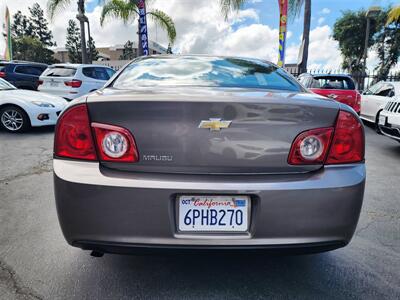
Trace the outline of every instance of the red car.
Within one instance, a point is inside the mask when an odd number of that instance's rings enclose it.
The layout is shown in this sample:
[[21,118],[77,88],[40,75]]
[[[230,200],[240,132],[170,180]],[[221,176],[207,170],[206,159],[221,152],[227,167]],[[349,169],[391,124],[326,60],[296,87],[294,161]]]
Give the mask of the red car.
[[354,82],[352,78],[348,75],[326,74],[317,75],[304,73],[299,76],[299,81],[307,88],[313,92],[320,95],[331,98],[337,101],[348,105],[351,107],[359,114],[360,112],[361,94],[357,90]]

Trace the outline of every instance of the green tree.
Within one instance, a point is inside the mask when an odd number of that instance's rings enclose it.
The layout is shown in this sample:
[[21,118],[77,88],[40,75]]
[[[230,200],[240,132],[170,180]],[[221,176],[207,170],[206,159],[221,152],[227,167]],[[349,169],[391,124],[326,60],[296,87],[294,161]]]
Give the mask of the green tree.
[[121,56],[120,57],[121,60],[130,60],[136,57],[133,46],[133,41],[132,43],[129,39],[124,45],[123,52]]
[[12,37],[17,38],[24,36],[32,36],[32,25],[29,19],[24,15],[23,15],[21,11],[16,11],[18,12],[13,15],[13,23],[11,26]]
[[[311,0],[289,0],[288,5],[289,14],[293,17],[299,16],[302,8],[304,5],[304,13],[303,36],[303,48],[302,59],[301,63],[299,67],[301,72],[305,72],[307,70],[308,56],[309,41],[311,20]],[[220,4],[221,10],[226,20],[231,12],[240,10],[247,1],[248,0],[220,0]]]
[[91,37],[90,36],[87,46],[89,54],[90,61],[97,61],[99,58],[99,53],[97,49],[96,48],[95,42],[93,38]]
[[[81,51],[82,53],[81,42],[81,38],[80,31],[77,24],[74,20],[69,20],[67,29],[66,42],[65,46],[68,52],[69,59],[71,63],[82,63],[82,58]],[[87,43],[85,47],[87,51],[87,57],[91,57],[94,61],[98,60],[99,56],[99,52],[96,48],[94,39],[91,37]]]
[[75,21],[73,20],[69,20],[67,31],[66,42],[65,46],[68,52],[68,55],[71,63],[80,63],[82,62],[81,51],[81,45],[80,32]]
[[[364,49],[364,43],[366,36],[366,29],[367,19],[365,10],[361,10],[357,11],[345,11],[341,17],[335,21],[333,32],[333,37],[339,44],[339,48],[343,57],[342,67],[350,71],[350,73],[355,74],[361,72],[363,65],[362,61]],[[377,42],[374,38],[375,34],[383,28],[384,20],[386,20],[385,13],[380,13],[377,17],[370,19],[370,32],[368,38],[368,47],[372,46]]]
[[[86,49],[87,45],[86,44],[85,25],[86,21],[88,23],[88,19],[85,14],[85,0],[77,0],[77,9],[78,13],[76,17],[79,22],[80,26],[80,34],[81,48],[85,51],[81,52],[81,59],[84,63],[88,63],[88,58]],[[48,0],[47,5],[48,11],[51,19],[53,20],[56,14],[61,11],[65,9],[66,6],[72,2],[72,0]]]
[[53,64],[57,61],[53,58],[54,52],[44,46],[37,38],[30,36],[21,36],[23,37],[13,38],[13,58],[17,60],[22,60],[40,62],[49,64]]
[[[110,17],[120,19],[127,23],[136,19],[139,15],[138,8],[138,0],[111,0],[103,6],[100,22],[103,26],[105,19]],[[168,39],[170,44],[174,44],[176,37],[176,31],[174,23],[172,19],[165,13],[157,9],[146,12],[151,18],[151,19],[167,32]],[[141,47],[140,36],[139,39],[139,53],[142,54]]]
[[[398,19],[391,17],[390,15],[393,10],[388,10],[386,14],[390,16],[386,20],[390,20],[392,18],[392,22],[386,24],[381,31],[376,34],[375,41],[375,48],[377,52],[379,60],[379,64],[376,68],[377,72],[377,77],[375,81],[386,80],[391,68],[396,65],[399,60],[400,54],[400,23]],[[386,21],[384,19],[381,21]]]
[[46,46],[50,47],[56,45],[56,43],[52,41],[53,37],[52,33],[48,28],[48,23],[46,19],[44,18],[44,14],[43,10],[38,3],[36,3],[31,7],[29,9],[31,15],[29,19],[30,25],[31,23],[32,32],[32,36],[37,37],[40,42]]

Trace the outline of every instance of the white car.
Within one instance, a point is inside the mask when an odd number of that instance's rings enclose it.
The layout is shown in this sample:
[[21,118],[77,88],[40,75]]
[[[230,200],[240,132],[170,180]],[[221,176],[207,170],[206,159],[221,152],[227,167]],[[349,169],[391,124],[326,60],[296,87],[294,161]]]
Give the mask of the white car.
[[58,116],[68,103],[65,99],[58,97],[34,91],[24,90],[19,90],[8,82],[0,78],[0,127],[1,127],[10,132],[22,132],[32,127],[51,125],[55,125],[57,120]]
[[42,74],[39,79],[39,85],[38,90],[50,94],[59,96],[69,100],[71,100],[99,89],[103,87],[106,82],[114,75],[115,71],[108,67],[100,65],[70,64],[55,64],[48,67]]
[[400,142],[400,95],[394,99],[388,102],[384,109],[383,109],[379,115],[379,128],[381,133],[391,138]]
[[390,100],[394,97],[400,95],[400,82],[387,82],[381,81],[372,86],[365,90],[363,94],[361,99],[361,103],[360,118],[366,121],[375,123],[376,125],[378,122],[378,118],[379,114]]

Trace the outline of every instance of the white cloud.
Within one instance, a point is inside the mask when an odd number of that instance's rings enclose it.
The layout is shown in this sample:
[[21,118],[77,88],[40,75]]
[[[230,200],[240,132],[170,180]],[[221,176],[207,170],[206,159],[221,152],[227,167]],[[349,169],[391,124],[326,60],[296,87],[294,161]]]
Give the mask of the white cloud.
[[323,8],[320,13],[323,14],[328,14],[332,11],[328,8]]
[[317,22],[318,22],[318,25],[322,25],[320,24],[324,23],[325,19],[324,17],[320,17]]
[[[174,49],[177,53],[219,54],[258,57],[276,62],[278,54],[278,28],[272,28],[266,25],[260,24],[259,15],[255,9],[246,9],[231,15],[226,21],[220,12],[219,1],[201,0],[192,1],[180,0],[154,0],[151,5],[169,14],[174,20],[177,31],[177,38]],[[337,42],[331,38],[332,31],[328,25],[321,26],[324,21],[322,16],[318,21],[318,26],[310,31],[309,60],[309,68],[318,68],[339,69],[342,60]],[[121,20],[109,19],[102,28],[99,23],[101,8],[97,6],[94,11],[87,14],[91,25],[91,31],[97,46],[108,46],[125,43],[128,39],[136,41],[137,37],[137,22],[124,24]],[[76,11],[76,0],[71,0],[71,4],[55,17],[54,21],[49,25],[51,29],[59,47],[64,47],[67,24],[69,19],[75,19]],[[12,14],[19,10],[28,13],[28,7],[37,1],[44,9],[48,0],[6,0]],[[291,39],[293,34],[290,30],[287,34],[288,40],[286,58],[286,62],[291,63],[297,62],[301,40]],[[157,28],[153,22],[149,19],[149,37],[166,46],[168,44],[166,34],[161,28]],[[372,68],[377,62],[376,55],[370,54],[368,61]],[[324,8],[321,13],[330,14],[330,9]],[[253,24],[248,24],[245,20],[250,20]]]

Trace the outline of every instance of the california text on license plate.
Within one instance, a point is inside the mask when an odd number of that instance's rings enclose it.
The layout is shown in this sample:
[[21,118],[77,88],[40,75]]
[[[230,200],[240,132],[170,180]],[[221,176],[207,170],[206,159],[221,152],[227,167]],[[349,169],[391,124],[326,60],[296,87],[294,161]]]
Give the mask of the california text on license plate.
[[180,196],[178,199],[179,231],[202,232],[247,232],[249,223],[250,200],[248,196]]

